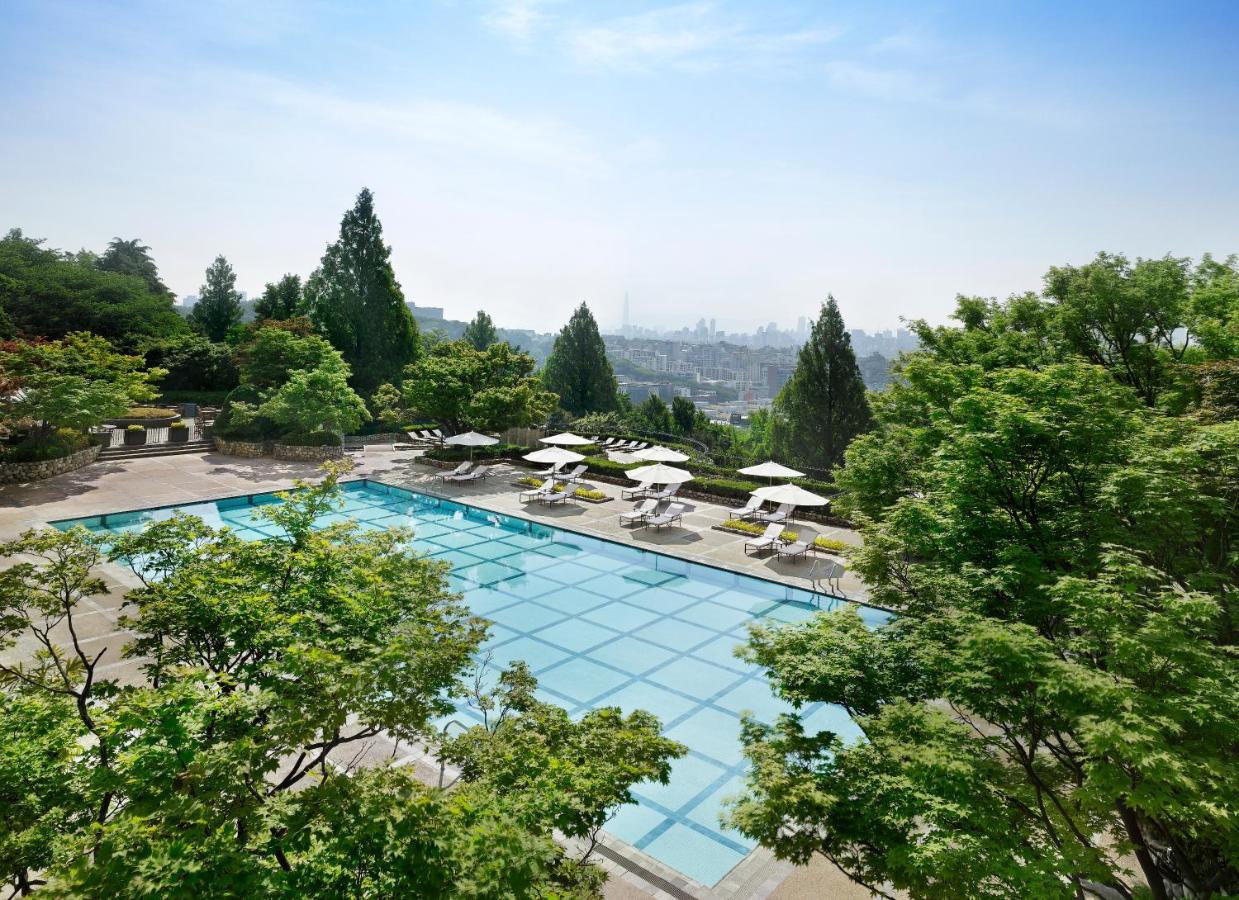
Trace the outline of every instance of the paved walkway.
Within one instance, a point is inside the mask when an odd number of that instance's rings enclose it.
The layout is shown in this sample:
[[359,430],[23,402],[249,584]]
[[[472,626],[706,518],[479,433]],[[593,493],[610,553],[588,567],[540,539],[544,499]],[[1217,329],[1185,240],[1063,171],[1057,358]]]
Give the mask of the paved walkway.
[[[48,481],[0,488],[0,540],[11,540],[23,531],[56,520],[165,505],[191,503],[291,487],[295,480],[320,476],[317,465],[264,459],[250,460],[210,453],[98,463]],[[356,456],[352,477],[367,477],[453,498],[500,513],[515,515],[808,589],[814,558],[798,563],[745,556],[742,537],[712,529],[727,516],[725,506],[689,501],[682,528],[634,529],[620,525],[618,514],[632,505],[617,499],[597,505],[578,501],[552,507],[520,504],[515,478],[527,472],[506,465],[498,476],[476,485],[448,485],[435,477],[440,471],[419,461],[416,454],[378,445]],[[758,848],[714,889],[701,887],[618,841],[606,841],[611,851],[601,863],[613,876],[605,893],[614,899],[637,896],[717,898],[721,900],[810,896],[848,900],[866,895],[829,866],[800,869],[775,861],[769,852]],[[106,650],[100,675],[136,682],[141,679],[141,660],[122,660],[120,652],[131,635],[118,625],[123,594],[137,582],[130,572],[109,564],[103,574],[110,593],[88,601],[91,609],[78,619],[89,647]],[[438,772],[424,747],[394,746],[390,741],[376,740],[364,753],[375,760],[396,760],[415,767],[421,776],[431,780]],[[792,527],[808,539],[819,533],[856,545],[859,536],[845,529],[799,523]],[[841,583],[847,597],[864,601],[864,586],[849,573]],[[35,647],[21,643],[2,654],[6,660],[27,658]],[[600,483],[597,488],[618,499],[620,486]],[[634,873],[634,867],[647,870],[645,877]],[[352,753],[339,764],[353,763]]]

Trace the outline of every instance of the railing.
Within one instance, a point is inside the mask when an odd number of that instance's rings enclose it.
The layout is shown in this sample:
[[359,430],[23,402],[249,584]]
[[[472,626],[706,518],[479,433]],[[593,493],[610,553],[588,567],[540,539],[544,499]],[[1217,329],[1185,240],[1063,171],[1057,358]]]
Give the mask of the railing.
[[[171,443],[169,436],[170,427],[166,426],[148,427],[145,432],[145,446],[158,445]],[[101,433],[108,436],[107,447],[125,447],[126,428],[104,428]],[[205,436],[206,431],[200,419],[183,419],[188,426],[189,435],[187,440],[192,441],[198,440]]]

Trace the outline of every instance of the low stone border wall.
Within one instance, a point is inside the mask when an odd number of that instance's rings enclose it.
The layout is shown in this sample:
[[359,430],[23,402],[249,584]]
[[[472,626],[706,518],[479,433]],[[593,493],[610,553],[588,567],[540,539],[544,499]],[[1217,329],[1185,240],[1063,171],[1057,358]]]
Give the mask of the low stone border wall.
[[45,479],[72,471],[94,462],[98,457],[102,448],[98,445],[91,446],[64,457],[48,460],[8,463],[0,463],[0,484],[16,484]]
[[275,443],[272,449],[274,458],[285,461],[322,462],[344,458],[345,452],[343,446],[314,446],[288,445]]
[[255,442],[235,441],[222,438],[218,436],[213,436],[215,449],[222,454],[247,458],[259,458],[268,455],[267,446],[261,442]]
[[409,443],[408,433],[398,433],[392,432],[361,435],[346,435],[343,440],[347,444],[359,444],[363,445],[382,444]]

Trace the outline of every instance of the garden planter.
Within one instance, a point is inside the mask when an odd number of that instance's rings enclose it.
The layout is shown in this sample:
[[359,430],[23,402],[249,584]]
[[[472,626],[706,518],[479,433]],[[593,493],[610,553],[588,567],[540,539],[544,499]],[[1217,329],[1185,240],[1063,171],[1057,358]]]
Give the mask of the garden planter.
[[140,446],[145,445],[147,434],[145,430],[134,431],[126,430],[124,433],[124,446]]
[[168,432],[168,441],[171,443],[187,443],[189,438],[189,428],[170,428]]

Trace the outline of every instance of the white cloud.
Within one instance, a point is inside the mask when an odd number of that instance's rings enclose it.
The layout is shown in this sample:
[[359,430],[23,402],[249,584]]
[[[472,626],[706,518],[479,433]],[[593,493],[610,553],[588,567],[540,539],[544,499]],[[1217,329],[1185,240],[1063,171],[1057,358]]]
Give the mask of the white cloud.
[[539,30],[549,24],[551,18],[545,9],[556,4],[559,0],[494,0],[482,20],[486,27],[518,42],[527,42]]

